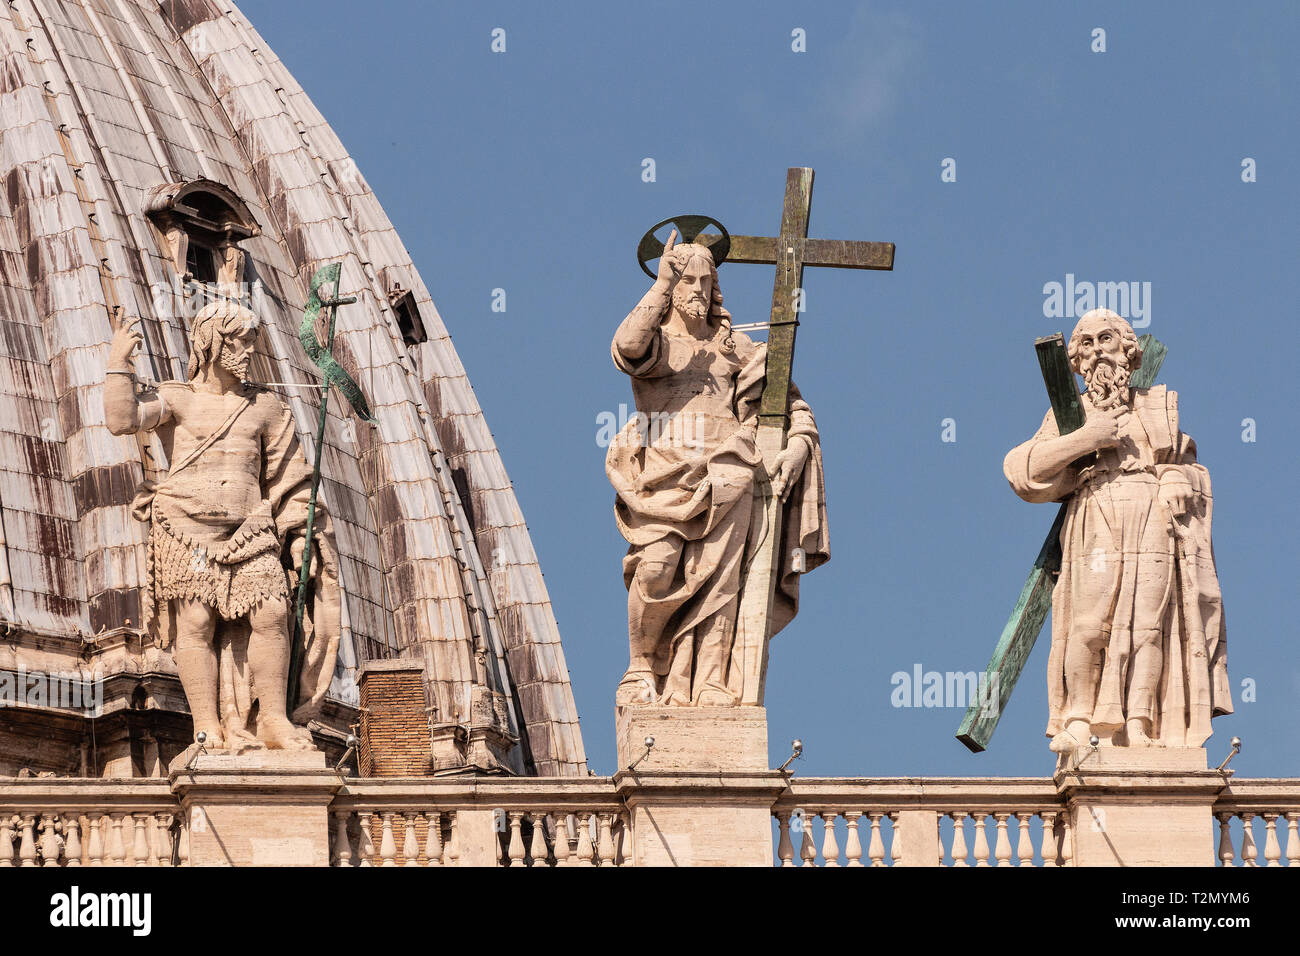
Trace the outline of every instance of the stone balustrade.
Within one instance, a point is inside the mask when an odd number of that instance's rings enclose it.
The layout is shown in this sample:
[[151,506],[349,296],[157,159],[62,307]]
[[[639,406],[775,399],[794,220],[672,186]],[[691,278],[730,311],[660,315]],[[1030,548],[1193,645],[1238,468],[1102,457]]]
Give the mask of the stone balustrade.
[[1215,803],[1214,814],[1218,828],[1215,858],[1221,866],[1262,866],[1275,867],[1300,865],[1300,794],[1293,779],[1244,779],[1232,782]]
[[1069,865],[1071,844],[1068,820],[1054,784],[1047,778],[793,778],[773,809],[776,826],[776,856],[780,866],[814,865],[835,866],[966,866]]
[[185,865],[188,861],[188,841],[178,805],[165,780],[108,780],[22,778],[0,780],[0,867],[159,866]]
[[332,802],[331,864],[335,866],[623,866],[630,865],[630,820],[609,777],[567,778],[451,777],[447,778],[374,778],[348,781]]
[[[471,777],[347,778],[329,775],[332,782],[318,806],[322,864],[327,839],[332,866],[631,866],[636,845],[626,798],[637,799],[636,785],[610,777],[562,778]],[[780,866],[1070,866],[1091,830],[1106,831],[1105,811],[1075,806],[1051,778],[795,778],[771,802],[774,859]],[[0,866],[189,866],[190,835],[175,782],[158,779],[0,778]],[[1206,865],[1289,866],[1300,860],[1300,779],[1227,779],[1206,801]],[[702,822],[726,785],[715,782],[698,811]],[[198,812],[193,839],[203,838],[204,813]],[[695,792],[687,788],[677,795],[687,808]],[[273,795],[276,777],[258,782]]]

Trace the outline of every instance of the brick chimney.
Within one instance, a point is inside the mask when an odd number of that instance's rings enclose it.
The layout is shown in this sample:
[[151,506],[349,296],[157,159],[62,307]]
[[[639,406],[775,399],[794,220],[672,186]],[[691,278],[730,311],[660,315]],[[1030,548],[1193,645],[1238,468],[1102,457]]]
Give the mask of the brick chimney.
[[431,774],[432,766],[423,662],[396,659],[367,661],[362,664],[358,677],[361,705],[358,756],[360,777],[420,776]]

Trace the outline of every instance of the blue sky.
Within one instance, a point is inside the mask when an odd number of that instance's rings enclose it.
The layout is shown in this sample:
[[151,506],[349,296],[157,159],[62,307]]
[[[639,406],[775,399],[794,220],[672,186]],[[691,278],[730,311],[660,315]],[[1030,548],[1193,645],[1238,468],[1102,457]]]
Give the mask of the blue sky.
[[[1215,548],[1224,596],[1236,714],[1215,721],[1212,764],[1241,736],[1240,775],[1300,774],[1300,645],[1297,641],[1295,427],[1297,195],[1296,50],[1300,24],[1290,3],[1145,5],[824,3],[784,10],[737,2],[604,4],[376,3],[242,1],[240,6],[305,88],[351,152],[410,250],[464,361],[527,516],[561,629],[592,768],[614,771],[612,692],[627,663],[626,593],[596,417],[632,401],[627,380],[608,359],[611,333],[649,285],[635,263],[636,242],[649,226],[673,213],[705,212],[738,233],[775,235],[787,166],[816,168],[810,235],[897,242],[893,273],[809,269],[794,376],[816,413],[824,445],[833,560],[804,580],[800,617],[774,642],[767,688],[772,759],[783,760],[792,736],[806,742],[798,773],[832,775],[1047,774],[1045,628],[987,753],[972,756],[953,736],[961,708],[893,708],[891,675],[899,670],[982,671],[1055,512],[1014,497],[1000,471],[1004,453],[1033,432],[1047,407],[1032,339],[1072,327],[1073,319],[1044,316],[1044,284],[1064,280],[1150,283],[1149,328],[1171,350],[1160,379],[1179,391],[1182,420],[1215,480]],[[737,323],[766,320],[772,290],[770,267],[724,264],[719,281]],[[507,311],[492,312],[492,289],[506,289]],[[506,30],[506,52],[489,49],[496,27]],[[956,160],[956,182],[940,181],[945,158]],[[1242,161],[1254,159],[1257,182],[1242,182]],[[956,442],[941,441],[945,418],[956,420]],[[1092,52],[1094,28],[1105,29],[1106,52]],[[792,51],[793,30],[805,30],[807,52]],[[655,182],[642,181],[643,159],[655,159]],[[1254,681],[1254,702],[1241,700],[1244,680]]]

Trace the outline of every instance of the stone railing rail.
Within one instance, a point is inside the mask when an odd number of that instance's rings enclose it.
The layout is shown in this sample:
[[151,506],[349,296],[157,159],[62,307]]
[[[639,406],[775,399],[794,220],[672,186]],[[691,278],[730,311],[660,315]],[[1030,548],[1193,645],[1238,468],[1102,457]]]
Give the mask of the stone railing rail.
[[188,860],[187,838],[179,816],[179,805],[164,779],[9,778],[0,778],[0,868],[18,866],[162,866],[185,865]]
[[[1281,778],[1256,778],[1231,781],[1214,805],[1214,814],[1219,828],[1216,856],[1222,866],[1300,866],[1300,780]],[[1257,842],[1261,836],[1264,849],[1261,860]],[[1281,836],[1285,832],[1285,849]]]
[[349,779],[332,801],[331,864],[337,866],[629,866],[628,814],[609,777],[572,778],[448,777]]
[[[776,855],[780,866],[1070,866],[1073,859],[1073,825],[1052,778],[791,778],[788,788],[774,806]],[[1300,861],[1300,780],[1292,778],[1228,779],[1213,808],[1218,838],[1216,856],[1221,865],[1288,866]],[[1079,826],[1104,827],[1104,820],[1077,820]]]
[[[463,777],[339,778],[328,807],[330,861],[333,866],[629,866],[632,862],[631,818],[617,782],[609,777],[563,778]],[[1051,778],[831,778],[793,777],[772,804],[774,861],[783,866],[1070,866],[1073,861],[1073,826],[1104,826],[1104,821],[1072,820]],[[167,779],[0,778],[0,866],[183,866],[189,864],[189,833],[176,796]],[[1300,861],[1300,778],[1225,779],[1206,826],[1213,829],[1216,863],[1233,866],[1291,866]]]
[[[963,866],[1070,865],[1071,832],[1057,791],[1050,778],[809,778],[793,778],[773,809],[777,827],[776,855],[781,866],[812,865],[841,866]],[[1030,822],[1037,816],[1041,825],[1030,828]],[[942,825],[946,817],[952,827]]]

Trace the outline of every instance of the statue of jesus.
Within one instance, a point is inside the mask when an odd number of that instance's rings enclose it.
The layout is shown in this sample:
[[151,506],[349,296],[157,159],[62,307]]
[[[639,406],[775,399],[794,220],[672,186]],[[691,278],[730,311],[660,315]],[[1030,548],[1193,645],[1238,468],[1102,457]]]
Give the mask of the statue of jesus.
[[171,467],[163,480],[143,485],[132,507],[136,518],[149,522],[144,622],[156,624],[165,647],[174,634],[176,667],[193,717],[195,735],[205,732],[207,749],[313,749],[310,732],[299,726],[316,713],[332,678],[339,641],[339,596],[336,559],[328,517],[318,502],[313,535],[317,574],[314,602],[307,620],[308,638],[294,721],[285,711],[293,618],[289,590],[303,559],[307,507],[312,473],[301,450],[288,407],[268,391],[245,382],[258,323],[254,312],[223,298],[204,307],[193,321],[187,381],[170,381],[139,390],[134,380],[132,357],[142,337],[137,323],[123,323],[112,339],[104,401],[107,427],[116,435],[156,430]]
[[773,602],[773,635],[797,613],[799,575],[829,559],[820,441],[811,410],[791,384],[788,442],[772,469],[771,490],[786,500],[781,528],[754,528],[755,490],[763,459],[755,445],[758,407],[765,379],[766,346],[731,328],[709,247],[693,243],[675,245],[675,230],[666,243],[652,287],[617,329],[611,348],[613,363],[630,377],[638,414],[614,440],[607,454],[606,472],[616,491],[615,518],[630,547],[622,567],[628,592],[630,666],[619,684],[615,703],[621,707],[645,704],[727,706],[738,705],[743,681],[735,640],[739,595],[755,535],[780,534],[780,584]]
[[1195,442],[1181,431],[1176,393],[1162,385],[1144,389],[1129,387],[1130,375],[1141,367],[1142,349],[1129,323],[1109,309],[1096,309],[1081,317],[1067,345],[1071,368],[1085,380],[1085,425],[1062,437],[1050,410],[1035,436],[1007,454],[1003,471],[1017,495],[1030,502],[1069,501],[1060,541],[1064,558],[1053,595],[1051,648],[1048,662],[1049,734],[1052,750],[1065,755],[1086,746],[1094,734],[1106,745],[1200,747],[1211,734],[1211,717],[1233,712],[1226,667],[1226,632],[1211,540],[1213,498],[1208,470],[1198,462]]

